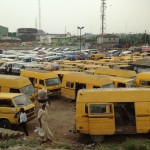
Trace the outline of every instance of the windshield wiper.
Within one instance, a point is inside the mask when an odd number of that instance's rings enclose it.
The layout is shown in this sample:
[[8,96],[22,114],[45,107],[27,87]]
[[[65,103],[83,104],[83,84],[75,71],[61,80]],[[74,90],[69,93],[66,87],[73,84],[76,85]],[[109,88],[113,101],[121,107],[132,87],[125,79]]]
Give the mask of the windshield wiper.
[[18,103],[20,104],[16,104],[19,105],[25,105],[21,103]]

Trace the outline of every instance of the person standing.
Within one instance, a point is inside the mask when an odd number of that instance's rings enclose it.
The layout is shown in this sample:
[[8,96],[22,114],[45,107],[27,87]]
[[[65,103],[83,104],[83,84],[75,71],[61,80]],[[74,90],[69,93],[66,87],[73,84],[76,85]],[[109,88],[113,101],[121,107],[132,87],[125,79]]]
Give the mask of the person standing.
[[29,136],[26,126],[27,120],[27,116],[23,107],[22,109],[21,107],[20,112],[19,118],[20,122],[20,125],[24,131],[27,137],[28,136]]
[[44,132],[44,136],[43,137],[42,142],[47,142],[45,141],[50,140],[54,137],[52,133],[49,128],[48,123],[48,113],[46,107],[46,103],[45,103],[41,105],[43,106],[41,107],[43,108],[39,109],[38,114],[38,118],[40,126],[40,128],[42,128]]

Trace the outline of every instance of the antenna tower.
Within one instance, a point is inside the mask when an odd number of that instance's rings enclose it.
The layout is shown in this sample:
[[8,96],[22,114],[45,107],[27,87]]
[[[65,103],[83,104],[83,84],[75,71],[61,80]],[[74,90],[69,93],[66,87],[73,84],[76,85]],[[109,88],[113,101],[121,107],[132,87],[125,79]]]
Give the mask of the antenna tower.
[[103,37],[104,33],[104,32],[106,28],[105,16],[106,4],[106,0],[101,0],[101,33]]
[[39,30],[41,30],[41,5],[40,0],[38,0],[39,6]]

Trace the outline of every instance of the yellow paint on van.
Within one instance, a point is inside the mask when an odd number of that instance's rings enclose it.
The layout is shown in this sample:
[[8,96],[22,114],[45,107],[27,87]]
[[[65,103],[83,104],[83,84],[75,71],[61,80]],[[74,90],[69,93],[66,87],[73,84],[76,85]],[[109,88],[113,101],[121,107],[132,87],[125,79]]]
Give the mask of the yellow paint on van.
[[112,89],[109,88],[105,89],[84,89],[79,91],[78,94],[76,102],[76,130],[80,133],[98,137],[101,136],[117,134],[144,133],[149,133],[150,129],[150,98],[149,100],[150,94],[150,89],[146,88],[127,88],[117,89],[119,88]]
[[[10,93],[8,92],[19,93],[23,93],[27,95],[31,100],[34,99],[34,98],[36,94],[34,90],[34,88],[31,83],[29,79],[25,77],[18,76],[8,75],[2,75],[1,73],[0,78],[0,92],[6,92]],[[30,91],[24,90],[27,89],[29,90],[29,88],[32,88],[32,92],[31,89]],[[30,93],[27,93],[28,92]]]
[[[44,87],[48,92],[48,96],[53,96],[60,95],[61,82],[60,81],[57,75],[54,73],[50,71],[30,69],[23,69],[25,70],[21,70],[20,76],[28,77],[31,82],[36,89],[42,89]],[[49,81],[51,82],[49,82],[47,86],[47,83]]]
[[126,78],[130,78],[135,79],[137,74],[136,73],[135,71],[125,70],[118,69],[108,68],[97,68],[99,69],[95,69],[95,74],[100,75],[108,75],[122,77]]
[[84,88],[89,89],[96,88],[109,87],[107,88],[112,87],[114,87],[112,82],[109,78],[105,77],[101,77],[96,75],[91,75],[83,73],[74,73],[70,74],[64,74],[63,81],[62,79],[61,95],[69,99],[74,100],[76,99],[77,94],[78,90]]
[[150,72],[143,72],[138,74],[137,73],[136,82],[139,87],[141,87],[150,88]]
[[[24,108],[26,112],[28,121],[29,121],[36,117],[35,112],[35,105],[30,101],[28,97],[22,94],[16,93],[0,93],[0,127],[6,127],[12,124],[19,124],[18,117],[19,117],[18,113],[19,115],[20,108]],[[19,100],[14,100],[17,99]]]

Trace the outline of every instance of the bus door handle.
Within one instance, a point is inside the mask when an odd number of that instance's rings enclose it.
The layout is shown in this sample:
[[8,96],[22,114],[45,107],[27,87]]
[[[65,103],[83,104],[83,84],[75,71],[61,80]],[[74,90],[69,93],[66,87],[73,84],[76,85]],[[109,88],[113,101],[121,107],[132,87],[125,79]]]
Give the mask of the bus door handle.
[[85,117],[83,118],[88,117],[88,115],[84,115],[80,117]]
[[109,116],[108,119],[113,119],[114,117],[113,116]]

